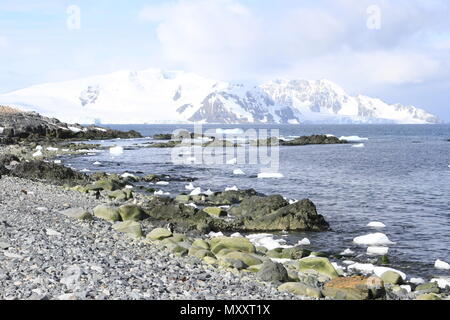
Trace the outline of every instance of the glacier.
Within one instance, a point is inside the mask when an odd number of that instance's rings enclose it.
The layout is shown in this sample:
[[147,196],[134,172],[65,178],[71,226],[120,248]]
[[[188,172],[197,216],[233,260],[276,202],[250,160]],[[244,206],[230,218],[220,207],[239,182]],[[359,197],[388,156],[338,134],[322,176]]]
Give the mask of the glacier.
[[6,105],[28,111],[36,111],[45,116],[55,117],[65,122],[89,124],[146,124],[214,123],[221,124],[263,123],[295,124],[308,123],[383,123],[416,124],[441,123],[437,117],[419,108],[397,104],[388,104],[379,99],[367,97],[362,95],[352,96],[346,93],[343,88],[328,80],[291,80],[279,79],[257,85],[233,83],[206,78],[194,73],[179,71],[166,71],[158,69],[148,69],[140,71],[122,70],[108,74],[61,82],[41,84],[0,95],[0,105]]

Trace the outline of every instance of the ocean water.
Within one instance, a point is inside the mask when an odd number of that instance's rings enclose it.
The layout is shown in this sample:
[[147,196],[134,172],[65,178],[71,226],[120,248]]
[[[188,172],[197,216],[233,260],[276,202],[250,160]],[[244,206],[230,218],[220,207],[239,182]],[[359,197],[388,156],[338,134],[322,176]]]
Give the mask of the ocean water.
[[[441,275],[450,276],[450,272],[438,270],[433,267],[435,259],[439,259],[450,262],[450,144],[450,125],[205,125],[203,129],[278,129],[281,136],[288,137],[316,134],[332,134],[336,136],[356,136],[367,138],[359,148],[349,145],[320,145],[279,147],[279,170],[285,177],[278,179],[260,179],[256,177],[263,166],[247,164],[240,165],[174,164],[171,160],[172,149],[141,148],[140,145],[153,140],[149,138],[125,140],[101,141],[105,146],[121,145],[125,149],[123,154],[113,156],[107,151],[90,155],[65,158],[64,162],[79,170],[86,169],[93,171],[144,173],[165,173],[177,176],[186,176],[198,178],[193,184],[207,190],[220,191],[235,185],[240,189],[252,188],[266,194],[279,194],[292,199],[310,198],[316,205],[318,210],[331,225],[332,231],[318,233],[308,232],[276,234],[292,244],[305,237],[311,240],[311,249],[339,253],[348,247],[359,254],[361,260],[373,258],[365,255],[366,247],[353,244],[353,237],[375,232],[384,232],[395,244],[390,246],[389,255],[392,267],[402,270],[410,276],[431,277]],[[109,125],[113,129],[128,130],[133,129],[148,137],[158,133],[170,133],[179,128],[194,129],[188,125]],[[186,183],[171,182],[168,186],[155,186],[174,195],[183,191]],[[382,221],[387,227],[377,230],[365,226],[372,221]],[[246,175],[234,175],[233,170],[240,168]],[[98,160],[102,165],[93,165]]]

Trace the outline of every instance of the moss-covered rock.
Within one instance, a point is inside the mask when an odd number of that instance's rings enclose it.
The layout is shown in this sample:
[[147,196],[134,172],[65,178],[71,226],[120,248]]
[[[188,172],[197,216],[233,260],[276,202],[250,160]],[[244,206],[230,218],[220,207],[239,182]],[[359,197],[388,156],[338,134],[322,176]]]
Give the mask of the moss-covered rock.
[[425,294],[430,293],[434,293],[438,294],[441,291],[438,285],[438,283],[434,282],[427,282],[429,283],[425,283],[418,285],[415,289],[415,291],[418,293]]
[[337,278],[338,274],[335,269],[331,263],[327,258],[321,257],[307,257],[299,260],[298,263],[299,271],[305,273],[312,272],[327,276],[332,279]]
[[209,250],[210,248],[210,246],[208,242],[202,239],[197,239],[191,244],[194,246],[204,249]]
[[230,249],[239,251],[243,252],[254,253],[256,252],[256,248],[248,239],[241,237],[217,237],[210,240],[211,251],[215,254],[219,252],[224,249]]
[[207,256],[215,258],[214,254],[211,252],[209,250],[194,246],[191,246],[191,247],[188,252],[188,255],[196,257],[200,259],[202,259]]
[[436,294],[432,293],[428,293],[426,294],[422,294],[417,297],[416,300],[442,300],[442,298]]
[[104,190],[109,191],[115,191],[120,189],[124,187],[124,184],[122,183],[118,180],[113,179],[109,178],[111,179],[104,179],[96,181],[95,181],[94,185],[98,187],[100,187]]
[[288,292],[297,295],[310,297],[315,298],[321,298],[322,296],[320,289],[313,287],[311,287],[299,282],[286,282],[279,286],[278,290],[282,292]]
[[206,264],[213,265],[214,265],[218,264],[218,260],[216,258],[208,256],[206,256],[202,259]]
[[219,207],[207,207],[202,210],[211,216],[214,217],[222,217],[227,216],[227,214],[224,210]]
[[403,281],[401,276],[399,273],[389,270],[381,274],[381,278],[385,283],[390,284],[401,284]]
[[228,259],[239,260],[243,262],[246,266],[250,266],[262,264],[264,262],[254,254],[244,252],[236,251],[232,251],[234,252],[230,252],[225,255],[220,257],[220,259]]
[[165,228],[155,228],[148,234],[147,234],[146,238],[152,240],[161,240],[167,238],[172,237],[172,232],[169,230]]
[[141,220],[144,214],[144,213],[142,209],[136,205],[130,204],[126,204],[128,205],[123,205],[118,208],[119,215],[120,215],[122,220],[125,221],[131,220],[133,221],[137,221]]
[[104,205],[99,205],[93,209],[93,212],[96,217],[109,221],[120,221],[120,217],[118,208],[110,206]]
[[92,220],[92,216],[87,210],[80,208],[71,208],[64,210],[60,211],[60,213],[64,215],[73,219],[84,220]]
[[122,190],[117,190],[113,191],[108,194],[108,198],[113,199],[120,201],[126,201],[128,198],[126,193]]
[[122,221],[124,222],[119,222],[113,225],[112,228],[117,231],[120,232],[125,233],[133,237],[140,238],[142,235],[142,231],[141,226],[138,222],[132,221]]

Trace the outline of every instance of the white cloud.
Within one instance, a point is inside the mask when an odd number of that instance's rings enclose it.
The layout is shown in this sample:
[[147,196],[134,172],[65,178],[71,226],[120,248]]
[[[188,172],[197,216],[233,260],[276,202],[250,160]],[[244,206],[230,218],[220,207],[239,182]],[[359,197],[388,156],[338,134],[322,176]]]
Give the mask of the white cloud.
[[[399,6],[387,1],[379,1],[382,12],[382,29],[378,31],[368,30],[366,26],[366,7],[373,3],[369,1],[359,1],[339,0],[338,4],[324,0],[331,7],[296,5],[288,7],[275,6],[273,12],[243,5],[239,0],[178,0],[159,6],[146,7],[140,12],[139,20],[157,23],[156,32],[166,64],[222,79],[258,79],[286,75],[297,78],[328,78],[351,88],[362,89],[373,85],[419,83],[431,78],[443,72],[439,58],[420,47],[420,37],[427,33],[422,20],[430,17],[430,12],[437,9],[442,10],[440,6],[427,6],[418,1],[399,1]],[[437,23],[433,22],[428,27]]]

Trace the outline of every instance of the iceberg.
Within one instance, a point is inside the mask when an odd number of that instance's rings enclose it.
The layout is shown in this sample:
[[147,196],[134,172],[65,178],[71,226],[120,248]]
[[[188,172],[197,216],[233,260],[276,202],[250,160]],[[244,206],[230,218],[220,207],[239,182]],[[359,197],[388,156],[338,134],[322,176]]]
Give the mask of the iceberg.
[[372,255],[384,255],[388,254],[389,249],[388,247],[376,246],[371,246],[367,248],[367,254]]
[[235,169],[233,172],[234,175],[245,175],[245,172],[240,169]]
[[195,189],[191,191],[190,195],[198,195],[202,194],[202,191],[200,187],[199,187],[195,188]]
[[297,245],[310,245],[311,243],[309,239],[307,238],[303,238],[302,240],[298,241]]
[[273,173],[269,172],[261,172],[263,173],[259,173],[257,177],[260,178],[283,178],[284,176],[283,174],[279,173],[271,172]]
[[450,270],[450,264],[444,261],[437,259],[435,262],[434,266],[436,269],[445,270]]
[[369,227],[376,228],[383,228],[387,226],[385,224],[381,222],[373,221],[374,222],[370,222],[366,225]]
[[290,248],[294,246],[288,245],[286,244],[286,240],[282,239],[275,239],[273,235],[271,234],[262,233],[260,234],[252,234],[245,237],[256,246],[260,246],[264,247],[269,250],[275,249],[278,248]]
[[237,186],[232,186],[234,187],[227,187],[226,186],[225,191],[238,191],[239,190]]
[[123,147],[119,146],[115,146],[117,147],[112,147],[109,149],[110,153],[110,154],[115,155],[119,155],[123,154],[124,150]]

